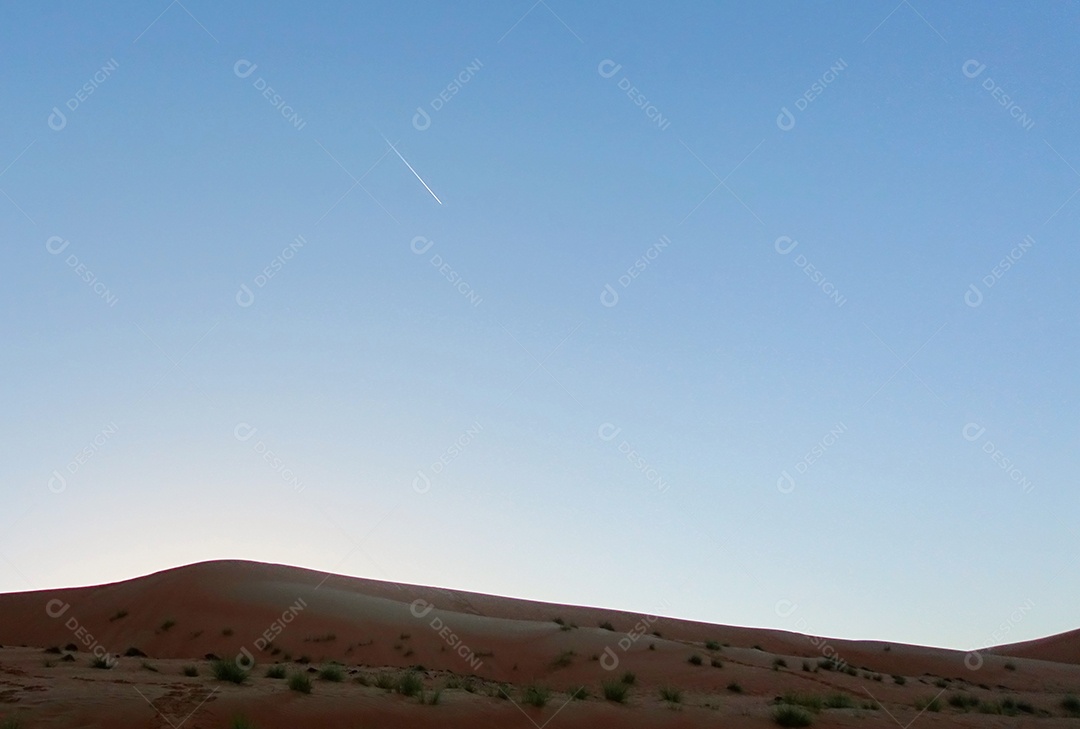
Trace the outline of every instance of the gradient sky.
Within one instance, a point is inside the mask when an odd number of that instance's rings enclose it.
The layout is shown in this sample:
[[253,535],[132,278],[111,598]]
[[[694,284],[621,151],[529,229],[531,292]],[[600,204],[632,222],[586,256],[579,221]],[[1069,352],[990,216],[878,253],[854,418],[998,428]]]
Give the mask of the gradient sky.
[[970,648],[1076,629],[1080,449],[1076,238],[1080,217],[1079,4],[861,3],[498,3],[161,3],[4,3],[0,139],[0,225],[3,229],[0,592],[99,583],[207,559],[240,558],[285,563],[352,575],[826,635]]

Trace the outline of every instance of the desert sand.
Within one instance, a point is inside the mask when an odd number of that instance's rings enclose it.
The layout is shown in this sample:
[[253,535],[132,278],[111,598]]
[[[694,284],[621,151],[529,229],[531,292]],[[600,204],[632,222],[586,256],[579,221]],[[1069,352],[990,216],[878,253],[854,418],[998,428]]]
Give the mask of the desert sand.
[[[883,642],[834,640],[781,631],[726,626],[339,576],[292,567],[239,561],[217,561],[186,566],[110,585],[0,595],[0,727],[224,728],[493,727],[772,727],[783,702],[802,704],[802,713],[817,727],[1080,726],[1066,699],[1080,693],[1080,632],[981,651],[977,660],[964,652]],[[215,671],[231,670],[239,683],[215,677]],[[310,693],[292,689],[307,677]],[[286,678],[267,677],[272,666]]]

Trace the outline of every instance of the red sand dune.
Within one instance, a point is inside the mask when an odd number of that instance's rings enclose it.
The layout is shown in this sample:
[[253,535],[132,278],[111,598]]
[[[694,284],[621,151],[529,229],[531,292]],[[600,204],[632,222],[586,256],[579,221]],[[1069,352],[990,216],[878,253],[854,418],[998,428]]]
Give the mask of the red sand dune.
[[[0,719],[15,715],[25,727],[153,727],[182,725],[191,729],[225,727],[242,714],[257,727],[437,726],[442,727],[773,726],[774,699],[786,693],[846,695],[852,707],[812,711],[815,726],[891,726],[893,721],[955,726],[1077,725],[1060,704],[1066,695],[1080,690],[1080,631],[985,651],[977,669],[963,652],[871,641],[826,640],[782,631],[742,628],[352,578],[285,566],[236,561],[196,564],[110,585],[0,595]],[[380,674],[397,679],[412,667],[422,680],[426,699],[442,687],[437,706],[372,685]],[[213,679],[210,654],[254,668],[242,686]],[[289,690],[284,680],[265,678],[266,667],[276,663],[314,678],[310,695]],[[603,683],[617,683],[628,670],[636,674],[625,704],[603,699]],[[331,662],[342,663],[345,681],[319,680],[314,668]],[[529,706],[523,699],[529,685],[551,691],[544,707]],[[970,696],[983,710],[953,708],[947,700],[952,695]],[[942,708],[920,714],[916,704],[937,696]],[[662,700],[661,686],[680,690],[679,703]],[[839,656],[841,671],[818,665],[828,655]],[[111,669],[90,668],[94,653],[107,658]],[[570,701],[570,691],[586,686],[589,698]],[[71,661],[61,649],[70,644],[78,646]],[[196,666],[199,676],[184,676],[186,666]],[[123,656],[131,648],[147,655]]]

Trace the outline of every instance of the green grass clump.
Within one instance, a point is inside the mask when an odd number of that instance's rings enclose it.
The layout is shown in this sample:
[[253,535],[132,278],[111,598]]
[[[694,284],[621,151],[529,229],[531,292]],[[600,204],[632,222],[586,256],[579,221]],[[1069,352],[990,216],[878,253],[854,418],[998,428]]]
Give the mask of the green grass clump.
[[618,703],[625,703],[629,690],[629,686],[621,681],[617,682],[608,682],[603,684],[603,692],[605,699]]
[[396,688],[396,682],[393,676],[384,672],[379,672],[375,678],[375,685],[376,687],[384,690],[391,691]]
[[813,694],[805,694],[790,692],[780,697],[777,702],[784,705],[797,706],[805,708],[815,712],[821,711],[825,704],[821,697]]
[[286,667],[280,664],[275,664],[268,667],[265,674],[265,678],[276,679],[286,679]]
[[963,710],[967,710],[979,706],[979,699],[974,696],[958,693],[948,696],[947,703],[951,706]]
[[693,665],[698,666],[703,665],[703,660],[701,656],[697,654],[693,654],[688,658],[688,662]]
[[929,699],[917,699],[915,702],[915,706],[918,710],[922,711],[939,712],[943,706],[937,696]]
[[812,725],[812,716],[804,710],[796,706],[786,705],[777,708],[773,714],[773,720],[779,725],[783,727],[806,727]]
[[341,682],[344,678],[344,673],[342,669],[339,665],[331,663],[323,667],[319,674],[320,679],[333,682]]
[[550,698],[550,691],[546,688],[540,686],[532,685],[527,687],[523,690],[522,701],[526,704],[541,708],[546,705]]
[[310,694],[312,689],[312,683],[309,676],[305,673],[293,673],[288,680],[288,685],[291,690],[306,694]]
[[421,692],[423,688],[423,683],[421,677],[412,670],[401,675],[397,681],[396,690],[404,696],[409,697],[413,696]]
[[854,708],[855,704],[853,700],[848,695],[841,693],[834,693],[825,697],[824,702],[825,708],[834,709]]
[[248,672],[244,670],[233,661],[221,660],[219,659],[212,662],[212,672],[215,678],[220,681],[226,681],[241,684],[248,678]]
[[682,694],[679,689],[670,687],[660,687],[660,696],[662,700],[672,703],[681,703],[682,699]]

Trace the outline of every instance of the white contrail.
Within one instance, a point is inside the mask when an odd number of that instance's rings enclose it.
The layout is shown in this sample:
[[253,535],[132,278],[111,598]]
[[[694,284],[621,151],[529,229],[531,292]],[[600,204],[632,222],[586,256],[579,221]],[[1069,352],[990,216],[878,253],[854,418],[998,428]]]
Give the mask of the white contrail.
[[427,184],[400,153],[392,143],[384,136],[384,139],[394,152],[403,162],[408,168],[440,205],[443,204],[436,194],[431,189]]

